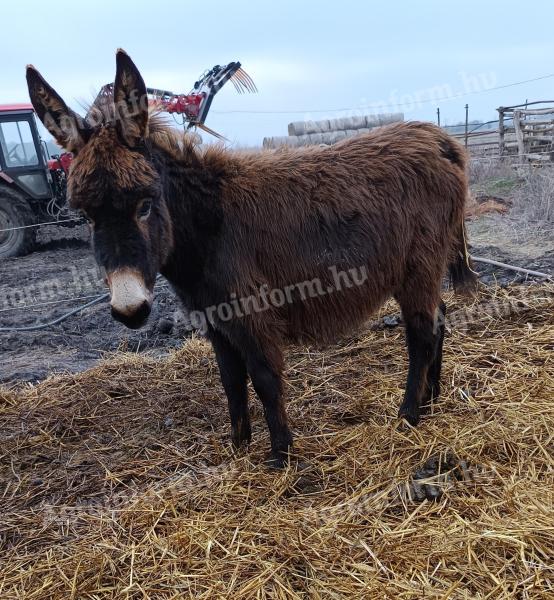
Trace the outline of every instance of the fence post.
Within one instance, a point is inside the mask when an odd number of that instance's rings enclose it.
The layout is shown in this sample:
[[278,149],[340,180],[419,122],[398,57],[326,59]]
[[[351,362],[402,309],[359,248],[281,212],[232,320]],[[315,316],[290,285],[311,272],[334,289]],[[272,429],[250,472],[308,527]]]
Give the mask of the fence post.
[[465,107],[465,147],[467,150],[468,144],[468,104],[466,104]]
[[440,128],[441,123],[440,120],[440,109],[438,106],[436,111],[437,113],[437,124]]
[[499,114],[499,123],[498,127],[499,139],[499,155],[501,159],[504,155],[505,145],[505,138],[504,115],[504,108],[500,106],[497,110]]
[[521,114],[519,110],[515,110],[513,118],[514,122],[515,134],[518,147],[518,153],[522,163],[525,159],[525,148],[524,137],[523,132],[521,126]]

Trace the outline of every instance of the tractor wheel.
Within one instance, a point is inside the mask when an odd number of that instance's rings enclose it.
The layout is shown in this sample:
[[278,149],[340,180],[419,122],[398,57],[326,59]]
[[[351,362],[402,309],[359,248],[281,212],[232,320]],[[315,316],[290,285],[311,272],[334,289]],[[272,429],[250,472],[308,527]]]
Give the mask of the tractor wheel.
[[35,224],[35,219],[34,214],[27,200],[18,192],[5,187],[0,187],[0,260],[9,257],[22,255],[31,251],[35,242],[36,228],[26,226]]

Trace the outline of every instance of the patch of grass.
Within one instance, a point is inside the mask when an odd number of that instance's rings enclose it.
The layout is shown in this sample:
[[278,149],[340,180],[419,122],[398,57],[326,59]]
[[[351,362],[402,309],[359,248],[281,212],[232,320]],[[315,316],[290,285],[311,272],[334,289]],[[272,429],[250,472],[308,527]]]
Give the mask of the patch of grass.
[[507,177],[495,178],[484,181],[479,185],[479,191],[487,195],[504,197],[506,196],[510,196],[514,191],[520,185],[521,181],[516,175],[512,177]]
[[501,162],[496,158],[475,157],[470,163],[469,168],[469,175],[470,185],[474,193],[502,197],[511,197],[515,191],[522,182],[522,179],[509,163],[505,162]]
[[550,226],[554,220],[554,169],[551,165],[520,167],[516,167],[507,160],[501,162],[496,158],[475,157],[470,163],[469,170],[470,187],[473,193],[508,198],[513,201],[512,216],[516,217],[522,226],[528,226],[539,227]]
[[554,169],[550,167],[544,167],[540,168],[530,168],[526,171],[522,173],[523,177],[522,183],[517,189],[513,197],[514,202],[514,206],[512,210],[513,215],[520,217],[526,221],[541,225],[545,225],[550,228],[554,222]]

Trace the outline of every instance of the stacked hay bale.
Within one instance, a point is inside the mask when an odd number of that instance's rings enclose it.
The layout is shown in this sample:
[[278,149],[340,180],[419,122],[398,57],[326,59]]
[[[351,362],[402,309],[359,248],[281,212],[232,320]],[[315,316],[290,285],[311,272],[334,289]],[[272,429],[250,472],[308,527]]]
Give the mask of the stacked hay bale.
[[263,148],[277,148],[281,146],[295,147],[322,144],[331,145],[345,138],[369,132],[373,128],[404,120],[404,113],[389,113],[391,114],[366,115],[314,121],[301,121],[290,123],[288,127],[288,136],[265,137],[263,141]]

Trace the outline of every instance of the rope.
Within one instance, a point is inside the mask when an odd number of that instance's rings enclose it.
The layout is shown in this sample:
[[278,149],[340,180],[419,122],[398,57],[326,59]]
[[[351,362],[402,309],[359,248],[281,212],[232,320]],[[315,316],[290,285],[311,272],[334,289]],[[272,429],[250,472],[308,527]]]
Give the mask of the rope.
[[27,225],[9,228],[4,229],[0,229],[0,233],[18,230],[38,227],[50,225],[56,225],[71,222],[81,221],[81,218],[72,218],[70,219],[53,221],[49,222],[44,222],[36,224]]
[[550,280],[554,280],[553,276],[548,274],[511,265],[501,262],[490,259],[485,258],[476,256],[471,256],[471,258],[474,262],[478,262],[482,263],[489,264],[517,272],[525,273],[525,274],[543,278]]
[[0,332],[26,332],[42,330],[60,323],[68,318],[81,311],[109,298],[111,294],[106,293],[83,305],[74,309],[52,321],[43,324],[25,327],[14,327],[0,328]]
[[63,298],[58,300],[54,300],[45,302],[35,302],[27,304],[18,304],[14,306],[7,308],[0,309],[0,313],[10,312],[27,309],[31,310],[35,310],[41,307],[50,306],[58,304],[68,303],[85,300],[93,299],[98,297],[98,294],[77,297]]
[[[63,298],[59,300],[55,300],[44,302],[34,302],[26,304],[19,304],[6,308],[0,309],[0,313],[18,311],[26,309],[31,310],[35,310],[41,307],[50,306],[57,304],[70,303],[85,300],[97,298],[99,294],[74,297]],[[156,285],[154,289],[158,291],[163,290],[170,289],[170,286],[165,284],[160,285]]]
[[[47,323],[24,327],[0,327],[0,333],[17,332],[28,332],[41,330],[58,324],[81,311],[94,305],[110,298],[110,292],[98,296],[89,302],[68,312],[54,320]],[[164,289],[170,287],[162,284],[161,286],[155,286],[155,289]],[[163,277],[159,274],[156,279],[158,281]],[[23,307],[14,307],[14,311],[19,308],[25,308]],[[43,303],[47,305],[52,303]]]

